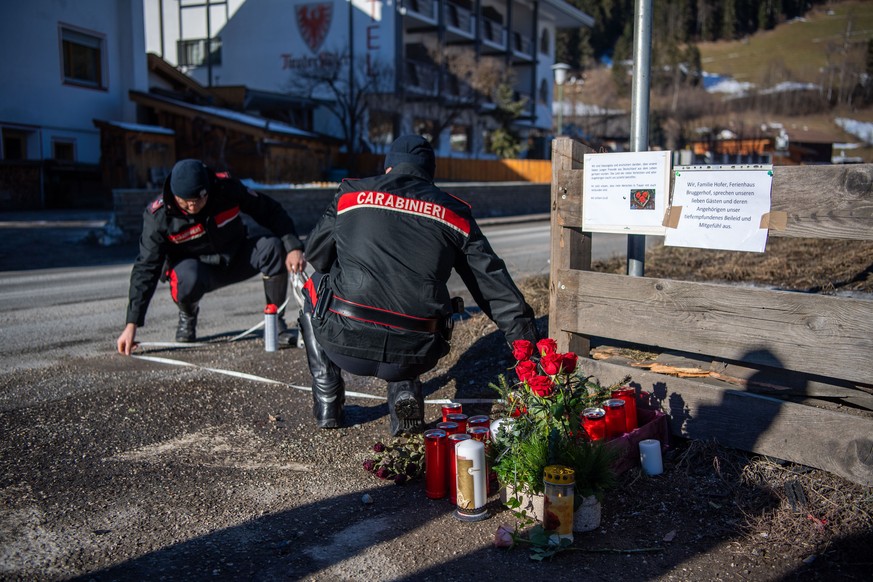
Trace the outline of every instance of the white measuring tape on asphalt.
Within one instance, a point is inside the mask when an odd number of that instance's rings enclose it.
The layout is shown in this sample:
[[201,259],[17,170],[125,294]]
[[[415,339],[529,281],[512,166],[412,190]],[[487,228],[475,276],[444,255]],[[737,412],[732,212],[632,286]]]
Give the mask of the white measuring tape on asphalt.
[[[311,392],[312,388],[308,386],[301,386],[246,373],[203,366],[179,360],[161,357],[135,354],[131,356],[139,359],[169,365],[184,367],[189,367],[257,382],[284,386],[293,388],[298,390]],[[498,402],[498,399],[434,399],[423,401],[427,404],[434,404],[438,405],[453,402],[465,404],[490,404]],[[346,391],[344,396],[386,401],[387,397],[351,391]]]
[[[311,387],[292,384],[246,373],[202,366],[184,361],[161,357],[144,355],[132,354],[132,356],[143,360],[170,365],[195,368],[211,372],[263,383],[280,385],[304,391],[312,392]],[[306,272],[292,274],[291,279],[291,291],[300,308],[304,306],[303,287],[309,278]],[[475,398],[473,399],[440,399],[424,400],[426,404],[440,405],[455,402],[463,404],[492,404],[500,401],[497,399],[491,399]],[[203,347],[210,344],[199,342],[184,343],[178,342],[140,342],[139,346],[160,347]],[[356,392],[345,391],[345,396],[386,401],[388,397]],[[265,322],[261,320],[258,324],[229,340],[233,342],[263,327]],[[280,312],[286,307],[290,299],[289,296],[279,309]]]

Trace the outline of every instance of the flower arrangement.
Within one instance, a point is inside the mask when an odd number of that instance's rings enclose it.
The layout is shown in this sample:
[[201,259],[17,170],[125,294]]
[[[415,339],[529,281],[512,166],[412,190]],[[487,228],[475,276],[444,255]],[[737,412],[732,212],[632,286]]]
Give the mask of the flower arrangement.
[[424,443],[422,435],[417,434],[406,437],[396,437],[387,443],[377,442],[372,446],[372,456],[363,461],[362,465],[364,469],[381,479],[393,481],[396,485],[401,485],[422,475],[424,471]]
[[599,442],[591,442],[582,426],[582,411],[608,397],[612,388],[605,388],[579,372],[578,356],[574,352],[558,353],[555,339],[545,338],[534,344],[526,340],[518,340],[512,343],[517,381],[511,384],[503,374],[491,387],[497,390],[506,406],[504,418],[494,438],[491,463],[502,485],[511,485],[515,494],[506,501],[510,508],[517,509],[521,504],[519,493],[539,494],[544,491],[543,469],[550,464],[567,465],[575,470],[575,501],[577,509],[584,497],[595,495],[598,499],[616,481],[611,466],[616,454]]

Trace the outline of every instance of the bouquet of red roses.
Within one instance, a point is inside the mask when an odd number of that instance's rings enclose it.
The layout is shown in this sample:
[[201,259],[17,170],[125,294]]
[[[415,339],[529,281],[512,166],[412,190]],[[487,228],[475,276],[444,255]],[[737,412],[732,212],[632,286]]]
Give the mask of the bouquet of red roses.
[[590,442],[582,426],[582,411],[609,396],[608,390],[581,373],[577,354],[570,352],[558,352],[556,340],[546,337],[535,344],[526,340],[517,340],[511,345],[516,362],[512,369],[518,381],[511,382],[502,374],[498,383],[490,386],[498,391],[505,406],[506,421],[499,424],[498,434],[493,435],[492,465],[502,484],[510,484],[533,493],[542,493],[542,469],[551,464],[564,464],[577,470],[577,483],[580,489],[599,492],[610,483],[608,454],[604,453],[602,447]]

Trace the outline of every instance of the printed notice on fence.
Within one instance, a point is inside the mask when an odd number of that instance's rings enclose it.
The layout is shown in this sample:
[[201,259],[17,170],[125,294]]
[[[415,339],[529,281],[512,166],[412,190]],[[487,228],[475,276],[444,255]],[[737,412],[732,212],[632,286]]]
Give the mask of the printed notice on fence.
[[662,223],[669,193],[669,169],[670,151],[652,151],[593,154],[584,155],[583,210],[583,230],[589,232],[603,232],[635,234],[665,235],[665,229]]
[[761,227],[762,217],[770,211],[770,199],[772,180],[772,171],[768,166],[761,169],[693,169],[676,167],[672,204],[667,220],[668,226],[665,237],[665,245],[739,251],[764,252],[769,229]]

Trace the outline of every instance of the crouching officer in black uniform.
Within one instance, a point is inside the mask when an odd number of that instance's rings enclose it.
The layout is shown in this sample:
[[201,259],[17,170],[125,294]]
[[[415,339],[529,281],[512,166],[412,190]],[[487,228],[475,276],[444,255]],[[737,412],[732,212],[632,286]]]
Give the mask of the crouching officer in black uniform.
[[[303,245],[296,234],[293,221],[278,202],[245,186],[226,174],[217,174],[199,160],[188,159],[177,162],[163,186],[163,193],[145,209],[139,254],[132,270],[125,328],[117,340],[117,350],[128,356],[135,346],[136,329],[144,324],[146,312],[159,280],[169,280],[171,296],[180,309],[176,340],[182,342],[195,341],[200,299],[204,294],[225,286],[243,281],[261,272],[263,279],[266,302],[280,306],[285,302],[288,288],[288,273],[302,272],[304,268]],[[250,236],[240,214],[244,213],[272,232],[274,236]],[[285,342],[289,336],[283,317],[278,317],[279,329]]]
[[307,239],[307,259],[317,272],[307,281],[304,305],[299,321],[312,377],[315,421],[320,428],[338,428],[343,422],[344,386],[341,369],[355,375],[377,377],[387,381],[391,435],[423,429],[424,405],[420,375],[432,369],[448,352],[454,303],[446,285],[454,269],[462,278],[476,303],[497,325],[507,340],[538,340],[533,311],[513,281],[502,260],[497,257],[472,216],[469,205],[434,186],[435,156],[430,144],[420,136],[402,136],[393,143],[385,161],[385,174],[365,179],[343,181],[333,201]]

